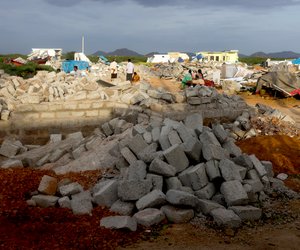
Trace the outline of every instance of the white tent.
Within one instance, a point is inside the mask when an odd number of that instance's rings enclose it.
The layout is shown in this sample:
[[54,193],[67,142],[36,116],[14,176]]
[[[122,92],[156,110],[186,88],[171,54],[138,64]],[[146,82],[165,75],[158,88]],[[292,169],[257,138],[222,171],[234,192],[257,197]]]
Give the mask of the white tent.
[[170,60],[170,56],[166,54],[154,54],[153,56],[148,58],[147,61],[149,63],[168,63]]

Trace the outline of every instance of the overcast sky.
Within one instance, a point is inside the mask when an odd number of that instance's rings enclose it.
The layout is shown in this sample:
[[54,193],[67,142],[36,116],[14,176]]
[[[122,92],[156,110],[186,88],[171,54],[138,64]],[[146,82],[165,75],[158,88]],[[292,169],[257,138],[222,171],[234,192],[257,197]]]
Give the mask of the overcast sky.
[[65,51],[81,51],[81,36],[85,36],[86,54],[92,54],[98,50],[111,51],[120,48],[128,48],[143,54],[154,51],[162,52],[173,51],[184,51],[193,52],[206,50],[213,51],[233,49],[237,49],[244,54],[249,54],[259,51],[270,52],[289,51],[300,52],[300,0],[0,0],[0,54],[19,52],[28,54],[32,48],[61,48]]

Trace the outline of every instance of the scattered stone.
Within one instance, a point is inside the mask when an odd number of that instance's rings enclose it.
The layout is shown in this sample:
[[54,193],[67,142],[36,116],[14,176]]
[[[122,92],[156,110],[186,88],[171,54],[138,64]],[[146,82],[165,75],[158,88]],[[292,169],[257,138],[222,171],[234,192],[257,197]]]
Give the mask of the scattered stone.
[[166,202],[166,197],[164,193],[162,191],[158,190],[153,190],[153,191],[139,199],[136,203],[136,206],[138,210],[142,210],[146,208],[152,208],[160,206],[165,204]]
[[117,213],[121,215],[125,215],[129,216],[133,214],[132,213],[134,209],[135,206],[134,203],[128,202],[124,202],[120,200],[118,200],[111,206],[110,211]]
[[175,176],[176,172],[177,172],[175,168],[171,165],[157,158],[153,160],[149,167],[149,171],[153,173],[167,177],[170,177]]
[[175,167],[176,169],[176,173],[178,173],[182,171],[188,167],[189,165],[189,161],[181,147],[179,145],[175,145],[171,147],[163,152],[164,157],[165,157],[169,164]]
[[161,210],[153,208],[147,208],[147,209],[137,212],[134,216],[138,224],[148,227],[152,226],[153,225],[158,224],[165,219],[165,215],[164,214]]
[[230,181],[222,183],[220,190],[223,195],[224,195],[226,202],[228,206],[243,205],[247,204],[248,200],[248,198],[247,194],[242,185],[239,181],[235,180],[234,181]]
[[129,216],[109,216],[111,217],[106,217],[101,219],[100,224],[101,227],[104,227],[110,229],[128,229],[132,231],[136,231],[137,229],[137,224],[136,219]]
[[118,182],[115,180],[108,180],[99,184],[99,189],[95,194],[94,192],[93,196],[95,203],[101,206],[111,207],[118,199]]
[[79,183],[75,182],[76,183],[72,183],[65,185],[63,185],[59,187],[59,192],[62,196],[66,196],[73,195],[79,193],[83,191],[83,188]]
[[93,208],[92,201],[91,193],[88,191],[83,191],[83,192],[72,195],[71,204],[71,208],[74,214],[76,215],[91,214]]
[[233,210],[235,214],[236,214],[240,217],[242,221],[253,221],[258,220],[261,218],[262,214],[262,210],[259,208],[258,208],[251,206],[247,205],[249,206],[233,206],[228,208],[229,210]]
[[38,190],[41,193],[47,195],[55,195],[58,186],[57,185],[57,179],[53,177],[45,175],[44,175],[39,185]]
[[67,208],[71,209],[71,201],[69,197],[67,196],[60,198],[58,201],[59,206],[62,208]]
[[277,175],[276,178],[283,181],[287,179],[288,177],[288,175],[284,173],[281,173]]
[[177,190],[168,190],[168,191],[166,194],[166,199],[170,204],[175,205],[180,205],[187,206],[195,208],[197,207],[199,203],[199,199],[195,196],[189,193],[183,191]]
[[194,210],[192,209],[184,209],[175,207],[173,206],[167,205],[162,207],[161,208],[161,209],[164,213],[166,216],[169,222],[172,222],[177,224],[182,223],[186,223],[190,221],[194,216]]
[[118,197],[123,201],[135,201],[141,198],[150,192],[150,191],[152,187],[152,182],[149,180],[145,180],[141,181],[120,181],[118,185]]
[[33,195],[31,199],[35,202],[37,206],[45,208],[50,207],[54,207],[56,204],[59,198],[59,197],[47,195],[38,194],[40,195]]
[[193,167],[188,168],[182,172],[180,173],[178,177],[184,186],[186,186],[190,187],[194,190],[198,190],[202,188],[208,184],[208,180],[205,169],[205,164],[203,163],[201,163]]
[[232,210],[228,210],[224,208],[218,208],[211,211],[210,214],[214,219],[218,226],[226,226],[232,228],[236,228],[240,226],[241,224],[241,220],[239,216],[235,214]]

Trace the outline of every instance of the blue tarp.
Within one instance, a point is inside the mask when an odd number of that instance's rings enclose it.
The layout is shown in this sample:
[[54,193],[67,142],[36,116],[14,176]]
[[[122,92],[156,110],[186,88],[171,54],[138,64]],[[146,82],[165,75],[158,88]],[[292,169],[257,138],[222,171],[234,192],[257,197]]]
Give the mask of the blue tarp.
[[79,61],[70,60],[62,62],[62,70],[67,73],[69,73],[74,70],[74,66],[77,66],[79,70],[86,70],[86,68],[89,68],[89,63],[85,61]]
[[298,65],[300,65],[300,58],[293,60],[292,63]]

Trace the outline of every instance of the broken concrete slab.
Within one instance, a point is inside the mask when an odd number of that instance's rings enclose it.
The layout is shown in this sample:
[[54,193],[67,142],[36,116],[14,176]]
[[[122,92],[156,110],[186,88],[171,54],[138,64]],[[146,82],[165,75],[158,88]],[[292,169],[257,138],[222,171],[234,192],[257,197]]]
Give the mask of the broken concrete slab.
[[83,191],[83,187],[80,184],[76,182],[72,183],[66,185],[63,185],[58,188],[59,192],[62,196],[66,196],[73,195],[79,193]]
[[169,222],[178,223],[176,224],[182,223],[186,223],[190,221],[194,216],[194,210],[192,209],[184,209],[175,207],[173,206],[167,205],[162,207],[161,208],[161,209],[164,213],[166,216]]
[[14,156],[17,155],[20,149],[20,146],[15,143],[14,141],[7,139],[5,140],[4,140],[1,146],[0,150],[0,154],[4,156],[9,158]]
[[199,208],[202,213],[206,215],[207,215],[213,210],[219,208],[224,208],[223,206],[218,203],[214,201],[202,199],[199,199]]
[[241,149],[237,146],[235,144],[232,140],[229,140],[225,142],[222,146],[223,148],[227,150],[228,153],[229,151],[230,156],[233,157],[238,157],[242,155],[242,153]]
[[265,168],[257,158],[255,155],[250,155],[250,158],[259,176],[262,177],[267,174],[267,170],[266,172]]
[[203,126],[203,118],[201,114],[197,113],[187,116],[184,122],[186,127],[192,129],[199,135],[201,132],[202,134]]
[[152,182],[149,180],[144,180],[140,181],[120,181],[118,187],[118,197],[123,201],[135,201],[141,198],[147,194],[149,193],[152,188]]
[[261,218],[262,214],[262,209],[253,206],[249,206],[250,205],[246,206],[234,206],[227,208],[230,210],[234,211],[234,213],[238,215],[241,219],[243,221],[253,221],[258,220]]
[[92,203],[92,199],[90,191],[85,191],[72,195],[71,200],[71,208],[74,214],[76,215],[91,214],[92,212],[93,207]]
[[111,217],[106,217],[102,218],[100,222],[100,226],[103,227],[110,229],[128,229],[132,231],[136,231],[137,229],[137,224],[136,219],[129,216],[109,216]]
[[163,187],[163,177],[159,175],[151,174],[147,174],[146,179],[151,181],[152,185],[152,187],[151,191],[155,190],[159,190],[162,191]]
[[191,187],[194,191],[198,190],[202,188],[208,184],[208,179],[206,174],[205,165],[204,163],[201,163],[193,167],[190,167],[181,172],[178,177],[183,185],[186,186]]
[[176,175],[176,168],[169,164],[157,158],[153,160],[149,167],[149,171],[152,173],[153,173],[167,177],[172,177]]
[[71,201],[69,197],[67,196],[63,196],[65,197],[60,198],[58,201],[59,206],[62,208],[67,208],[71,209]]
[[133,211],[135,206],[134,203],[128,202],[124,202],[120,200],[118,200],[110,207],[110,211],[117,213],[121,215],[125,215],[128,216],[132,215]]
[[56,204],[59,198],[59,197],[47,195],[38,194],[40,195],[33,195],[31,199],[35,202],[37,206],[45,208],[50,207],[54,207]]
[[237,165],[235,165],[235,163],[227,159],[220,160],[219,167],[222,177],[226,180],[224,181],[239,180],[241,181],[242,179],[238,169]]
[[22,161],[15,159],[9,159],[7,160],[2,162],[0,168],[6,169],[7,168],[23,168],[23,164]]
[[128,147],[125,147],[121,149],[121,154],[129,164],[134,164],[137,160],[136,156],[133,153]]
[[139,160],[131,164],[130,165],[128,169],[128,180],[138,181],[139,180],[144,180],[146,178],[147,172],[147,165],[142,161]]
[[232,228],[236,228],[240,226],[241,224],[241,220],[239,216],[235,214],[232,210],[228,210],[224,208],[218,208],[211,211],[210,214],[213,218],[215,222],[216,222],[218,226],[224,226]]
[[153,208],[147,208],[138,212],[133,216],[136,220],[138,224],[148,227],[152,226],[153,225],[158,224],[165,219],[165,215],[164,214],[161,210]]
[[176,172],[178,173],[182,171],[188,167],[189,165],[189,161],[182,148],[178,145],[175,145],[171,147],[163,152],[163,154],[166,159],[168,163],[176,168]]
[[194,137],[190,136],[190,139],[186,140],[183,144],[180,145],[182,146],[185,153],[191,161],[195,160],[193,161],[199,162],[201,157],[202,145],[199,140],[198,140]]
[[229,158],[229,153],[224,149],[220,146],[215,145],[211,144],[210,144],[203,146],[202,151],[203,156],[206,161],[215,160],[220,160],[224,159]]
[[216,189],[214,184],[212,183],[208,183],[205,187],[199,190],[194,192],[194,195],[200,199],[205,199],[210,200],[216,192]]
[[111,207],[118,199],[118,182],[115,180],[107,180],[101,186],[97,192],[93,194],[94,202],[98,205],[102,206]]
[[210,181],[216,181],[222,178],[219,168],[219,161],[215,160],[211,160],[207,162],[206,163],[205,165],[206,173]]
[[129,143],[128,146],[132,152],[136,155],[137,155],[147,147],[148,145],[143,138],[142,135],[138,134],[132,138]]
[[58,184],[57,186],[58,182],[57,179],[53,177],[46,175],[45,174],[42,178],[38,188],[38,191],[43,194],[48,195],[55,195],[57,190]]
[[223,195],[224,195],[225,199],[226,202],[228,206],[242,205],[246,205],[248,202],[248,197],[246,192],[243,187],[243,186],[239,181],[235,180],[231,181],[230,181],[222,183],[220,190]]
[[138,210],[142,210],[146,208],[152,208],[161,206],[165,204],[166,202],[166,197],[164,193],[162,191],[158,190],[153,190],[153,191],[149,193],[141,198],[136,202],[136,206]]
[[198,204],[199,199],[195,196],[189,193],[183,191],[177,190],[168,190],[166,194],[166,199],[170,204],[174,205],[178,205],[187,206],[195,208],[197,207],[199,203]]

